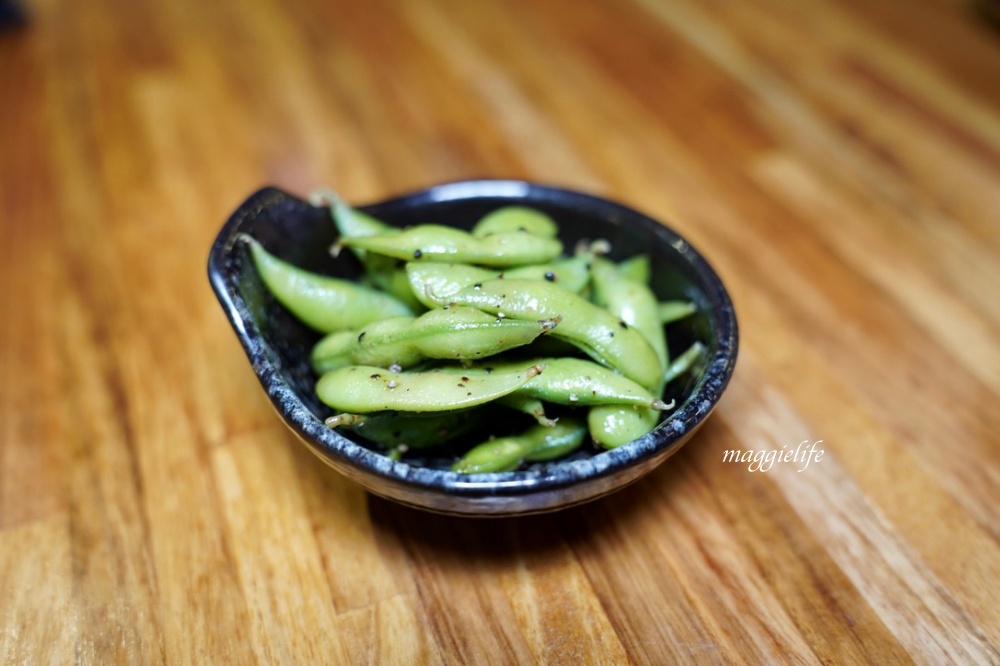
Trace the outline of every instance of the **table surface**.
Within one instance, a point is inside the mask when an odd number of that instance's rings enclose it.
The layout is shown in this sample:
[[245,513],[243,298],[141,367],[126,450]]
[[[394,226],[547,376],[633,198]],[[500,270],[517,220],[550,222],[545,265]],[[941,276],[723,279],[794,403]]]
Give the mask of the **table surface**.
[[[34,1],[28,28],[0,33],[0,375],[0,662],[7,663],[808,663],[1000,663],[1000,32],[958,0],[769,0],[751,3],[689,0],[337,2],[248,0],[235,5],[191,0]],[[708,256],[732,291],[743,340],[735,378],[709,422],[683,450],[651,475],[615,495],[554,515],[483,521],[430,515],[371,496],[315,459],[278,421],[207,284],[205,264],[210,243],[230,211],[257,187],[271,183],[300,194],[325,184],[357,204],[469,176],[524,178],[607,195],[670,223]],[[805,442],[825,452],[806,468],[789,461],[762,471],[724,460],[726,450],[787,451]]]

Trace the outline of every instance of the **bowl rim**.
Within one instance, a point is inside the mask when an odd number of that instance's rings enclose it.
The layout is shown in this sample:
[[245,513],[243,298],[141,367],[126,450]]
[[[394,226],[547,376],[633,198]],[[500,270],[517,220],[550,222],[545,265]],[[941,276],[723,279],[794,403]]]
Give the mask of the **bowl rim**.
[[481,198],[509,199],[512,203],[551,200],[585,209],[596,217],[622,217],[630,224],[640,224],[672,247],[699,280],[714,323],[714,352],[703,374],[686,400],[651,432],[623,446],[580,460],[549,465],[546,469],[474,474],[427,468],[396,461],[351,440],[325,425],[302,401],[295,389],[286,382],[273,363],[273,353],[266,346],[267,337],[258,327],[238,289],[238,282],[229,278],[225,269],[227,256],[237,250],[237,239],[248,219],[279,200],[309,205],[305,200],[277,187],[267,185],[248,197],[230,216],[213,241],[208,260],[208,276],[212,287],[246,353],[257,378],[284,422],[322,459],[377,494],[393,497],[363,482],[371,474],[404,493],[434,493],[467,500],[512,498],[548,493],[577,483],[616,475],[635,465],[671,456],[714,410],[733,374],[739,346],[739,331],[732,301],[720,277],[700,252],[668,225],[618,201],[562,187],[521,180],[499,179],[454,180],[355,207],[372,215],[389,208]]

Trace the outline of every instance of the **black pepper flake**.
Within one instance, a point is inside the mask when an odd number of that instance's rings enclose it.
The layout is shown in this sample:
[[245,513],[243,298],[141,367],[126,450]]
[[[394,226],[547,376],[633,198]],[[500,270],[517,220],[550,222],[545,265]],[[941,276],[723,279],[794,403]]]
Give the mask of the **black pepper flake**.
[[466,387],[465,383],[460,382],[460,383],[457,384],[458,387],[462,387],[462,388]]
[[622,329],[627,329],[628,327],[627,323],[620,319],[619,324]]
[[473,285],[474,290],[475,289],[481,289],[482,285],[482,283],[478,283],[478,282]]
[[364,331],[360,333],[357,339],[358,342],[360,343],[365,335],[366,334]]
[[471,396],[473,395],[471,391],[466,393],[467,396]]
[[556,279],[556,275],[553,271],[549,271],[544,274],[545,281],[546,280],[550,282],[554,282]]
[[467,382],[469,381],[469,377],[465,376],[462,376],[460,381]]
[[381,375],[376,373],[371,375],[370,378],[374,380],[377,380],[381,378]]
[[419,259],[422,255],[423,254],[421,250],[420,249],[416,249],[413,253],[413,258],[415,259]]

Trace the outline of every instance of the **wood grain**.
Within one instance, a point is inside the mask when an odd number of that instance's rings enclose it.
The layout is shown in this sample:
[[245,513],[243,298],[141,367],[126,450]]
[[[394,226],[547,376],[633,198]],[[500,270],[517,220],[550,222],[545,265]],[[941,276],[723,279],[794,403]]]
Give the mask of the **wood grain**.
[[[695,0],[347,2],[249,0],[236,7],[224,3],[33,0],[28,27],[0,33],[0,312],[0,606],[0,663],[595,663],[1000,663],[1000,186],[1000,35],[965,3],[947,0],[699,2]],[[605,194],[668,221],[708,256],[732,291],[743,334],[738,372],[715,415],[690,445],[651,476],[615,495],[559,514],[482,522],[429,515],[376,498],[319,463],[278,423],[206,283],[207,248],[228,213],[251,191],[269,182],[301,194],[324,184],[359,204],[446,180],[483,176],[525,178]],[[764,473],[723,460],[727,450],[792,450],[802,442],[821,442],[825,455],[806,469],[779,463]]]

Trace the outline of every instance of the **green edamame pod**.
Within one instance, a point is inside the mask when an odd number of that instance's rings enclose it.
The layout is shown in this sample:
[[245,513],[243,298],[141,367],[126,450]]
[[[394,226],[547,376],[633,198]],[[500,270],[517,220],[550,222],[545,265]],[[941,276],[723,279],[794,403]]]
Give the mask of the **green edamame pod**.
[[554,451],[563,451],[568,452],[580,446],[586,434],[586,428],[574,420],[566,418],[553,426],[535,425],[520,435],[497,438],[475,446],[453,465],[452,470],[463,473],[479,473],[511,471],[519,467],[523,460],[537,451],[543,460]]
[[546,416],[544,404],[540,400],[529,395],[523,395],[515,392],[497,399],[497,403],[504,406],[532,416],[538,424],[550,427],[554,425],[557,421]]
[[555,238],[558,232],[558,228],[555,222],[547,215],[536,209],[523,206],[506,206],[494,210],[479,220],[474,226],[471,232],[473,236],[481,238],[499,233],[518,232],[526,233],[543,238]]
[[[601,257],[595,257],[592,263],[592,280],[593,296],[595,303],[603,307],[639,332],[655,351],[662,372],[668,362],[668,353],[665,334],[658,313],[658,302],[652,291],[644,284],[624,278],[613,262]],[[659,392],[661,377],[646,387]]]
[[500,437],[483,443],[474,447],[452,466],[452,470],[461,473],[483,473],[513,471],[520,465],[529,447],[524,441],[516,437]]
[[338,199],[331,203],[331,213],[337,229],[342,237],[349,237],[353,238],[398,233],[400,229],[387,224],[346,204]]
[[[595,302],[638,329],[651,345],[656,353],[661,369],[666,366],[667,356],[665,336],[656,313],[657,303],[655,297],[645,284],[624,278],[616,265],[604,258],[596,258],[592,265],[592,296]],[[652,410],[625,409],[614,405],[593,407],[588,414],[588,425],[592,427],[591,435],[596,444],[605,448],[614,448],[650,431],[659,420],[659,414]],[[660,394],[662,390],[662,374],[651,388]]]
[[538,363],[543,364],[546,369],[544,373],[533,378],[513,394],[524,395],[555,404],[588,406],[601,405],[634,405],[659,410],[670,409],[670,405],[655,397],[640,385],[615,371],[589,360],[569,357],[534,359]]
[[618,267],[619,274],[624,278],[637,283],[645,285],[649,284],[651,273],[651,265],[649,256],[644,254],[639,254],[619,262]]
[[[311,203],[318,207],[328,207],[335,227],[340,237],[353,237],[393,233],[397,229],[373,217],[359,211],[342,201],[337,193],[326,188],[319,188],[311,193],[309,197]],[[379,272],[397,263],[391,258],[375,255],[369,259],[364,249],[352,248],[352,252],[365,266],[366,272]],[[335,257],[339,250],[333,252]],[[335,244],[334,248],[340,247]]]
[[340,245],[360,248],[383,255],[405,260],[444,261],[469,263],[492,267],[507,267],[551,261],[562,253],[562,244],[558,239],[544,238],[517,232],[498,233],[485,238],[477,238],[462,230],[437,224],[422,224],[388,234],[340,239]]
[[313,350],[312,365],[319,372],[332,370],[349,365],[371,365],[387,368],[391,366],[410,367],[426,359],[476,360],[527,344],[556,327],[559,320],[536,321],[500,319],[472,308],[455,307],[430,311],[416,318],[392,318],[373,323],[358,332],[350,339],[345,336],[326,336]]
[[523,350],[525,357],[580,357],[582,352],[575,346],[566,340],[559,339],[551,335],[546,335],[538,338]]
[[545,280],[576,294],[582,292],[590,280],[590,257],[583,255],[565,258],[544,264],[531,265],[514,268],[504,271],[503,277],[510,279],[522,279]]
[[496,278],[498,274],[496,271],[464,264],[436,262],[408,262],[405,268],[412,293],[421,303],[430,308],[445,306],[450,296],[476,283]]
[[502,320],[472,308],[455,308],[432,310],[417,318],[406,322],[399,320],[391,326],[384,326],[377,322],[362,330],[358,337],[358,346],[352,357],[356,363],[386,367],[395,364],[406,368],[428,358],[463,360],[476,360],[527,344],[551,330],[558,324],[558,320],[529,321]]
[[[368,269],[366,275],[371,284],[405,304],[413,313],[425,312],[429,308],[416,298],[410,287],[409,280],[404,265],[393,259],[394,265],[380,270]],[[381,256],[372,254],[369,259]]]
[[357,344],[357,334],[353,331],[336,331],[321,338],[313,347],[310,358],[311,366],[318,376],[336,369],[354,364],[352,357],[352,353]]
[[328,207],[338,233],[343,236],[365,236],[391,232],[398,229],[352,207],[344,202],[337,193],[327,188],[319,188],[310,193],[309,200],[315,207]]
[[563,417],[559,421],[564,431],[545,438],[542,443],[525,456],[524,460],[530,462],[547,461],[561,458],[580,448],[588,432],[587,426],[583,423],[570,417]]
[[[595,301],[614,315],[618,316],[638,330],[654,349],[661,369],[668,365],[668,352],[665,334],[658,315],[656,297],[646,284],[625,278],[615,264],[604,258],[595,258],[592,267],[592,287]],[[651,431],[659,421],[659,413],[651,409],[624,409],[611,405],[594,407],[588,414],[588,425],[592,427],[591,436],[596,443],[605,448],[613,448],[633,440]],[[645,387],[662,396],[664,383],[662,373],[654,383]]]
[[662,376],[657,355],[642,334],[608,311],[558,287],[543,281],[497,279],[483,282],[461,290],[450,297],[449,301],[454,304],[474,307],[498,316],[519,319],[547,319],[562,316],[561,322],[551,335],[568,341],[598,362],[616,370],[643,386],[655,386]]
[[658,303],[658,315],[662,324],[664,325],[675,322],[689,316],[697,311],[697,307],[693,302],[683,301],[666,301]]
[[650,432],[656,425],[658,421],[657,411],[641,408],[610,406],[599,406],[591,409],[588,413],[588,427],[591,437],[596,444],[606,449],[616,448],[637,439]]
[[367,324],[387,317],[412,315],[411,309],[396,299],[386,294],[350,281],[305,271],[268,253],[259,242],[245,234],[242,239],[248,243],[255,266],[261,279],[275,298],[298,319],[315,330],[326,333],[342,330],[359,328]]
[[390,411],[365,414],[340,413],[325,420],[327,426],[332,428],[345,427],[370,440],[387,447],[425,448],[445,443],[472,430],[477,424],[477,419],[467,411],[458,411],[431,413],[419,413]]
[[675,379],[693,368],[704,356],[707,350],[705,346],[700,342],[696,341],[690,347],[677,357],[673,361],[668,367],[664,375],[664,384],[668,384]]
[[[589,360],[571,357],[543,358],[533,358],[535,363],[545,366],[545,372],[533,378],[505,398],[511,406],[519,399],[535,399],[545,402],[570,406],[592,406],[601,405],[642,407],[656,411],[671,409],[674,403],[666,403],[635,382],[609,368]],[[449,366],[441,368],[442,372],[456,374],[470,371],[507,372],[522,366],[524,362],[504,361],[495,362],[485,361],[468,367]]]
[[361,414],[389,410],[412,412],[438,412],[464,408],[486,403],[513,392],[544,369],[541,365],[530,364],[503,372],[469,372],[460,376],[439,370],[431,370],[420,372],[394,372],[374,366],[350,366],[324,374],[317,383],[316,392],[323,403],[338,411]]
[[[423,307],[410,290],[408,280],[400,260],[374,253],[368,253],[362,248],[351,248],[352,253],[360,260],[365,270],[365,278],[373,285],[404,303],[414,312],[422,311]],[[344,203],[336,194],[326,190],[321,190],[313,194],[312,198],[320,201],[325,200],[329,202],[332,218],[341,238],[348,237],[359,237],[397,233],[399,229],[383,222]],[[334,246],[334,255],[339,251],[339,243]]]
[[407,339],[417,319],[411,318],[391,318],[372,323],[360,330],[356,338],[357,343],[350,353],[350,357],[354,365],[369,365],[387,368],[391,366],[402,368],[412,367],[427,357]]
[[473,308],[455,307],[433,310],[414,320],[412,342],[425,357],[439,359],[475,360],[491,356],[530,343],[540,336],[555,330],[560,321],[559,317],[542,320],[522,320],[500,319]]
[[563,259],[543,264],[533,264],[509,269],[502,272],[466,264],[438,262],[410,262],[405,265],[410,289],[415,298],[428,308],[442,307],[448,303],[450,296],[467,287],[489,280],[502,278],[534,280],[545,280],[574,293],[580,293],[590,280],[589,258],[581,256]]

